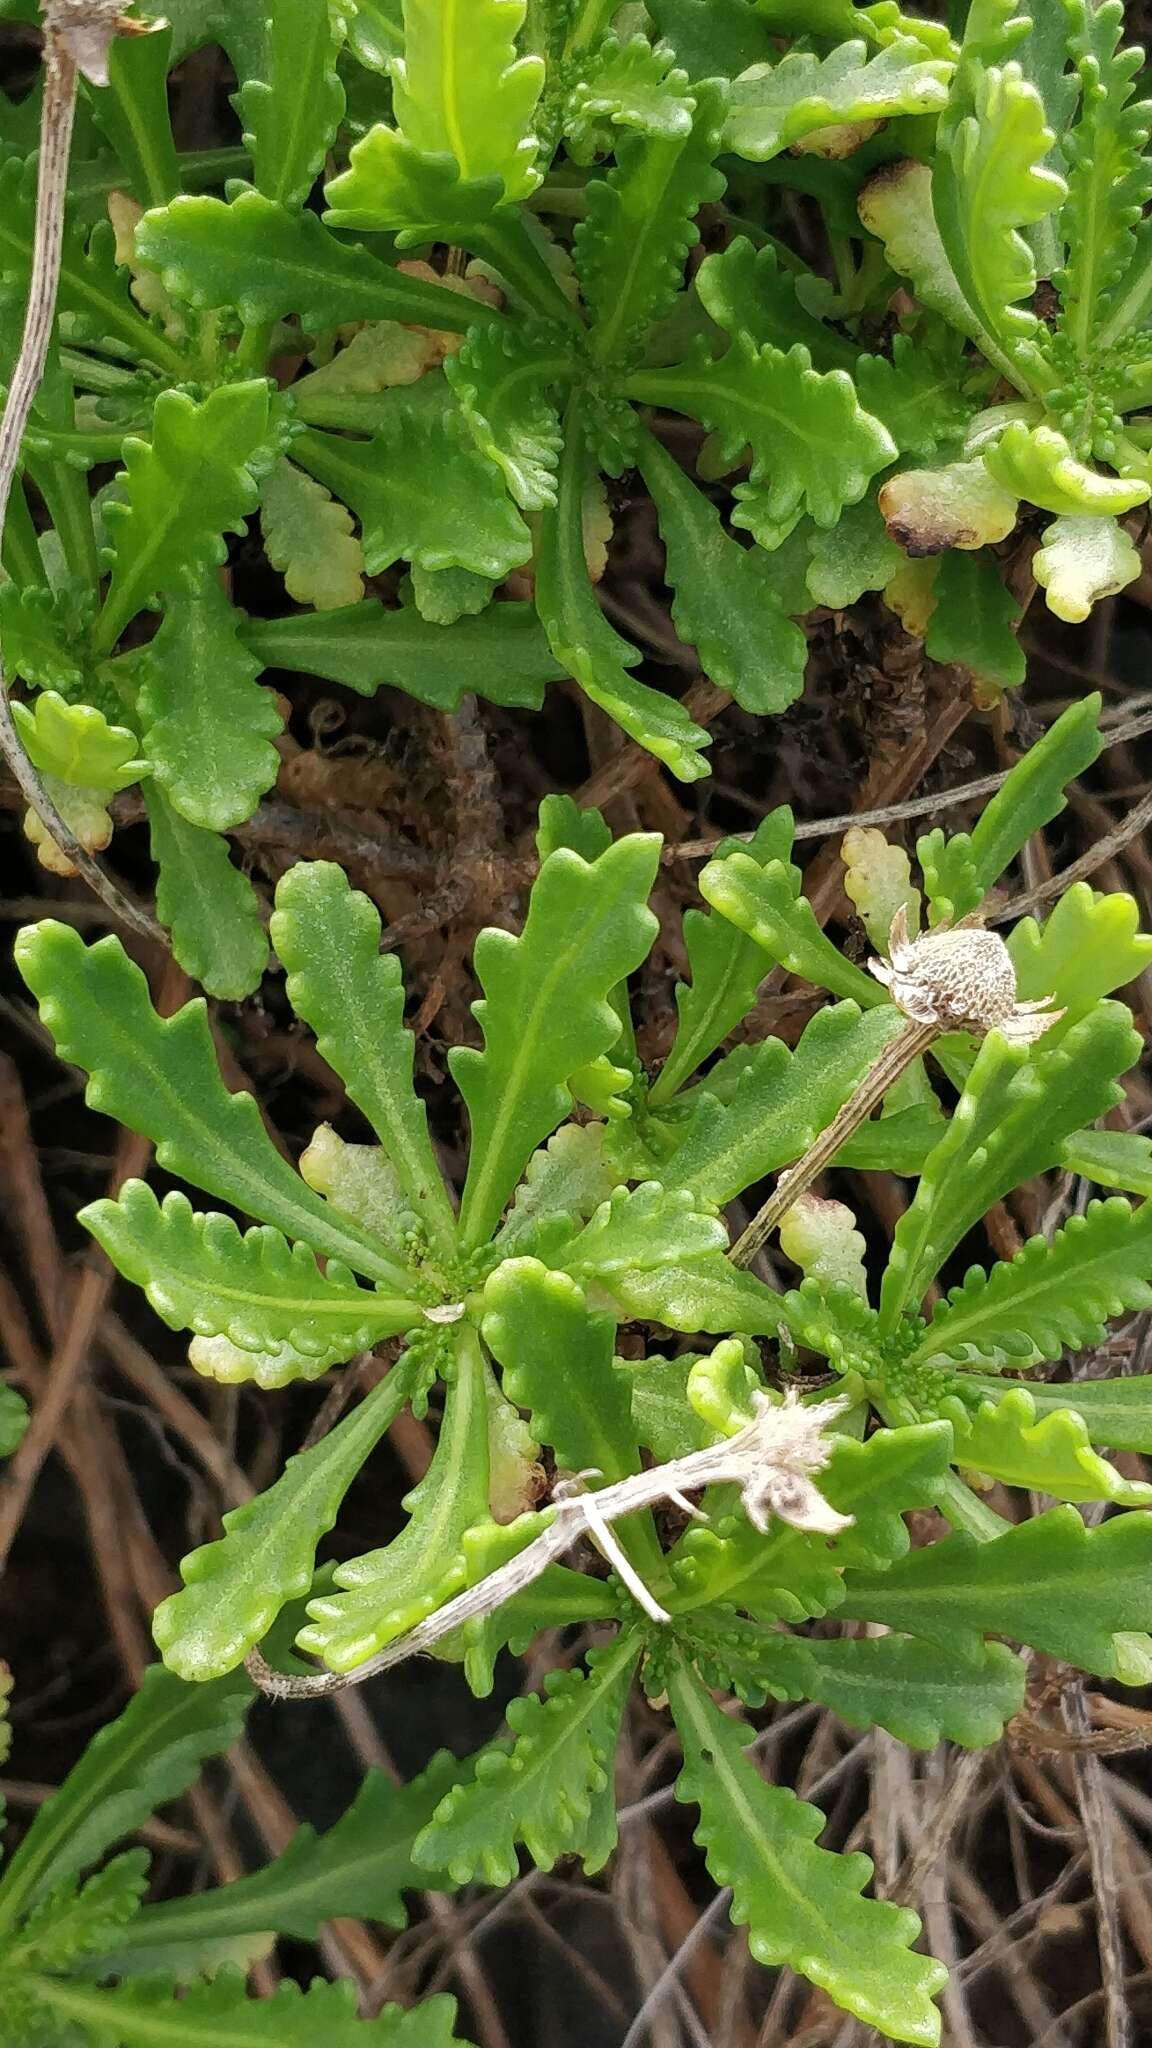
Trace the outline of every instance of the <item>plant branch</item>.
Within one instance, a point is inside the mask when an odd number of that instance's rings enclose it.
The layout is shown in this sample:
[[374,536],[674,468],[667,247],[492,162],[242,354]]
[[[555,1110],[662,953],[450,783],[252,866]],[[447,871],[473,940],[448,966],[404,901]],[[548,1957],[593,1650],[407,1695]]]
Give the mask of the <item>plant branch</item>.
[[[68,169],[79,69],[99,79],[110,40],[120,24],[108,0],[45,0],[45,78],[41,122],[34,241],[25,324],[0,426],[0,536],[1,540],[27,422],[44,373],[52,331],[61,261]],[[0,747],[25,797],[61,850],[118,917],[144,936],[168,944],[163,928],[140,906],[122,892],[71,830],[52,800],[22,746],[12,716],[3,659],[0,652]],[[138,33],[142,24],[129,24]]]
[[910,1021],[884,1049],[848,1101],[797,1164],[780,1177],[775,1190],[731,1248],[728,1257],[736,1267],[748,1266],[772,1231],[917,1057],[921,1056],[941,1032],[938,1024]]

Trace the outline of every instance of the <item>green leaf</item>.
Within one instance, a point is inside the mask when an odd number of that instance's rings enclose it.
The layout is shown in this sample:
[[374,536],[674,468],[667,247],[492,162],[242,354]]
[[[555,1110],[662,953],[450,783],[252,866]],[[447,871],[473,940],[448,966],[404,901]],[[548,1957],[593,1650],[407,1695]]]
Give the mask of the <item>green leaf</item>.
[[872,359],[860,357],[859,347],[808,310],[797,291],[817,282],[815,273],[787,268],[773,242],[757,250],[746,236],[739,236],[725,250],[712,254],[709,282],[711,316],[730,333],[744,329],[755,342],[786,349],[798,341],[808,347],[817,369],[839,367],[854,371],[857,363]]
[[795,1622],[832,1611],[841,1603],[844,1571],[849,1566],[873,1568],[880,1575],[910,1550],[910,1536],[903,1516],[909,1509],[935,1506],[940,1499],[950,1471],[953,1432],[946,1422],[879,1430],[864,1442],[838,1436],[829,1464],[819,1479],[822,1493],[839,1512],[853,1516],[853,1524],[829,1545],[828,1539],[777,1523],[766,1536],[743,1517],[689,1529],[672,1554],[671,1567],[677,1586],[676,1611],[729,1600],[759,1615]]
[[764,950],[763,974],[775,963],[868,1009],[886,1002],[882,990],[872,977],[850,963],[820,929],[808,898],[798,894],[797,872],[776,859],[760,865],[749,855],[738,850],[709,862],[700,875],[700,890],[706,901]]
[[324,1921],[339,1917],[366,1919],[394,1929],[406,1926],[405,1890],[439,1888],[435,1874],[419,1869],[413,1861],[413,1843],[460,1774],[461,1767],[447,1751],[440,1751],[410,1784],[398,1787],[382,1770],[368,1771],[353,1801],[340,1818],[320,1835],[310,1825],[301,1826],[281,1853],[265,1866],[222,1887],[144,1907],[121,1946],[107,1957],[110,1973],[123,1974],[128,1963],[135,1974],[145,1967],[169,1967],[166,1958],[176,1946],[201,1951],[206,1961],[230,1940],[271,1930],[301,1940],[316,1940]]
[[1130,1511],[1090,1530],[1073,1506],[1062,1506],[1009,1529],[1004,1535],[981,1543],[962,1533],[913,1552],[883,1572],[854,1571],[846,1574],[843,1613],[856,1619],[874,1621],[936,1641],[958,1655],[978,1658],[985,1634],[1006,1635],[1088,1672],[1123,1682],[1123,1658],[1112,1637],[1143,1629],[1149,1618],[1148,1574],[1152,1561],[1152,1514]]
[[319,2037],[331,2048],[468,2048],[452,2030],[456,2005],[450,1998],[432,1998],[407,2013],[392,2004],[368,2021],[358,2017],[355,1989],[348,1981],[333,1983],[316,1978],[308,1990],[287,1979],[268,1997],[247,1998],[243,1973],[228,1967],[209,1982],[191,1986],[177,1998],[170,1979],[144,1979],[102,1989],[77,1980],[35,1978],[34,1994],[54,2015],[90,2030],[90,2037],[117,2041],[118,2048],[154,2048],[161,2039],[172,2048],[282,2048],[312,2048]]
[[864,1013],[851,1001],[822,1010],[812,1019],[792,1053],[778,1040],[764,1040],[729,1103],[722,1106],[703,1098],[683,1141],[661,1170],[672,1187],[691,1187],[700,1200],[722,1206],[769,1173],[798,1159],[833,1119],[888,1042],[902,1030],[904,1019],[891,1004]]
[[[22,1396],[13,1388],[5,1384],[0,1386],[0,1456],[8,1458],[16,1451],[26,1432],[30,1418],[28,1407]],[[3,1722],[3,1701],[0,1697],[0,1747],[1,1751],[6,1731]]]
[[583,1230],[558,1256],[555,1262],[582,1282],[672,1262],[687,1261],[716,1249],[728,1249],[728,1230],[710,1208],[702,1208],[688,1188],[662,1186],[659,1182],[646,1182],[632,1189],[618,1188],[601,1204]]
[[477,318],[492,319],[492,311],[470,298],[404,273],[372,256],[360,245],[336,238],[311,211],[293,211],[253,190],[243,190],[229,203],[208,196],[179,196],[169,206],[146,213],[136,232],[138,259],[160,274],[168,294],[200,311],[233,306],[246,324],[262,325],[296,313],[309,333],[356,320],[414,322],[454,332],[463,331]]
[[309,1619],[296,1638],[298,1646],[337,1672],[350,1671],[428,1615],[466,1582],[465,1535],[474,1526],[487,1522],[490,1469],[485,1366],[474,1331],[466,1325],[457,1341],[455,1373],[448,1389],[437,1446],[428,1471],[402,1503],[410,1517],[399,1535],[386,1546],[337,1565],[333,1579],[340,1592],[323,1594],[307,1603]]
[[348,1270],[332,1259],[322,1272],[307,1244],[290,1245],[278,1231],[262,1225],[242,1234],[232,1220],[219,1212],[197,1213],[182,1193],[171,1191],[160,1205],[144,1181],[128,1181],[117,1200],[100,1200],[81,1210],[81,1218],[120,1271],[145,1291],[151,1304],[171,1329],[188,1328],[203,1336],[225,1335],[241,1349],[269,1353],[286,1344],[316,1361],[317,1373],[423,1321],[417,1302],[371,1293],[357,1286]]
[[666,45],[654,46],[639,33],[624,41],[611,32],[590,51],[569,91],[563,110],[563,132],[577,161],[589,164],[597,154],[609,154],[616,141],[612,129],[627,128],[647,136],[668,139],[685,136],[691,129],[696,100],[688,91],[688,73],[676,67],[676,53]]
[[1117,1188],[1146,1197],[1152,1196],[1152,1140],[1135,1133],[1103,1130],[1081,1130],[1066,1140],[1061,1152],[1061,1164],[1068,1170],[1080,1174],[1102,1186]]
[[769,32],[749,0],[651,0],[648,10],[662,36],[673,46],[679,63],[686,67],[691,78],[734,77],[773,52]]
[[1054,1409],[1039,1417],[1028,1386],[1017,1385],[971,1405],[965,1388],[941,1403],[941,1413],[953,1426],[955,1463],[1008,1483],[1047,1493],[1062,1501],[1110,1501],[1126,1507],[1152,1506],[1152,1485],[1126,1479],[1091,1447],[1087,1426],[1074,1408]]
[[683,1261],[668,1260],[653,1269],[635,1268],[605,1276],[600,1286],[616,1303],[619,1319],[655,1321],[689,1334],[740,1333],[778,1338],[781,1328],[790,1328],[791,1315],[787,1299],[754,1276],[732,1266],[725,1254],[715,1251]]
[[540,180],[535,163],[537,143],[530,126],[544,79],[544,65],[538,57],[516,57],[515,38],[526,14],[524,0],[404,0],[404,56],[393,64],[393,104],[397,125],[410,144],[423,153],[450,153],[463,180],[498,176],[506,201],[526,198]]
[[917,854],[929,885],[928,895],[939,918],[955,921],[977,906],[1032,836],[1066,807],[1066,787],[1097,759],[1103,743],[1099,729],[1100,695],[1096,692],[1072,704],[1013,767],[1005,782],[985,807],[972,835],[960,834],[946,839],[938,828],[917,843]]
[[352,518],[324,487],[283,458],[265,483],[260,502],[261,527],[269,562],[284,575],[286,591],[299,603],[313,605],[319,610],[330,610],[359,602],[364,593],[362,545],[352,532]]
[[244,124],[244,144],[252,157],[257,189],[271,200],[289,206],[302,206],[321,168],[344,112],[345,96],[335,68],[344,33],[343,20],[330,0],[278,0],[264,19],[263,50],[259,76],[247,76],[234,102]]
[[611,1482],[637,1470],[639,1461],[628,1389],[613,1369],[614,1320],[610,1314],[590,1311],[579,1285],[566,1274],[549,1271],[533,1258],[505,1260],[489,1277],[484,1288],[484,1338],[503,1370],[503,1386],[510,1399],[530,1413],[534,1435],[553,1446],[558,1464],[570,1472],[595,1471]]
[[719,512],[651,434],[643,436],[638,463],[656,506],[667,562],[667,578],[673,589],[673,618],[679,637],[697,648],[703,671],[718,687],[729,690],[745,711],[764,715],[783,711],[802,693],[808,646],[804,634],[778,607],[772,563],[758,548],[745,548],[726,533]]
[[1134,1208],[1120,1196],[1090,1203],[1084,1214],[1073,1216],[1051,1241],[1035,1236],[1011,1260],[998,1262],[988,1273],[975,1266],[934,1310],[932,1319],[913,1356],[935,1362],[1013,1366],[1060,1359],[1066,1348],[1089,1349],[1103,1342],[1108,1321],[1126,1311],[1152,1306],[1152,1204]]
[[181,1561],[182,1589],[161,1602],[153,1618],[153,1634],[166,1664],[182,1676],[202,1682],[232,1670],[265,1635],[286,1603],[304,1596],[312,1586],[317,1545],[334,1524],[348,1486],[411,1395],[415,1368],[404,1359],[319,1443],[289,1459],[274,1486],[224,1516],[224,1536],[190,1553]]
[[1076,0],[1064,10],[1076,27],[1070,43],[1082,86],[1079,118],[1062,140],[1068,171],[1068,196],[1060,224],[1067,250],[1064,266],[1054,280],[1063,300],[1065,325],[1081,359],[1087,354],[1093,336],[1106,317],[1135,252],[1134,228],[1152,191],[1149,166],[1144,154],[1152,124],[1152,103],[1132,100],[1135,80],[1144,66],[1143,51],[1134,46],[1120,50],[1125,11],[1121,0],[1107,0],[1095,7]]
[[563,1125],[547,1144],[532,1155],[496,1242],[504,1252],[532,1251],[537,1231],[555,1218],[587,1220],[613,1190],[617,1177],[603,1155],[604,1125]]
[[255,990],[268,963],[268,944],[262,922],[260,903],[250,880],[231,861],[228,842],[219,834],[189,823],[168,801],[161,789],[152,785],[146,794],[152,856],[157,865],[156,906],[158,918],[172,933],[173,950],[180,965],[212,995],[225,1000],[240,1000]]
[[1124,529],[1112,516],[1075,515],[1056,518],[1045,530],[1043,544],[1032,558],[1033,575],[1045,592],[1048,609],[1065,622],[1080,623],[1087,619],[1096,601],[1115,594],[1127,587],[1140,574],[1141,558]]
[[[86,686],[85,669],[77,652],[70,643],[71,637],[57,597],[43,586],[21,589],[13,582],[0,583],[0,631],[3,635],[5,667],[10,678],[22,677],[38,691],[57,691],[70,701],[83,695]],[[43,572],[37,557],[35,572],[38,582],[42,581]],[[8,519],[9,539],[15,520],[11,512]],[[5,549],[5,566],[9,566],[8,553]]]
[[718,200],[726,182],[714,165],[724,120],[725,92],[720,80],[710,80],[696,87],[692,123],[681,132],[665,136],[629,136],[616,144],[616,164],[604,177],[592,179],[586,188],[587,213],[574,233],[574,254],[583,294],[593,321],[589,347],[597,363],[617,365],[635,361],[651,328],[669,311],[682,281],[684,263],[700,237],[695,221],[702,205]]
[[692,782],[708,771],[698,752],[709,742],[705,729],[695,725],[681,704],[627,674],[641,659],[640,653],[614,631],[604,616],[589,581],[584,550],[584,502],[588,468],[582,424],[574,409],[570,409],[559,473],[557,503],[541,515],[536,580],[537,611],[558,664],[577,679],[585,693],[638,742],[666,764],[679,779]]
[[975,678],[997,691],[1018,686],[1025,680],[1026,660],[1014,630],[1020,619],[1020,606],[1003,583],[998,565],[992,557],[950,550],[943,554],[933,588],[935,603],[925,634],[925,647],[932,659],[945,664],[956,663],[970,670]]
[[684,1754],[684,1766],[676,1787],[677,1798],[701,1809],[695,1839],[704,1847],[710,1875],[733,1890],[732,1918],[748,1928],[751,1953],[763,1965],[790,1964],[868,2025],[902,2042],[933,2044],[939,2040],[940,2017],[932,1999],[948,1979],[945,1966],[913,1952],[921,1922],[910,1910],[860,1896],[873,1871],[866,1855],[837,1856],[814,1846],[825,1817],[783,1786],[768,1784],[744,1753],[752,1732],[723,1713],[697,1679],[678,1661],[670,1664],[668,1694]]
[[[74,338],[101,347],[111,342],[132,361],[151,364],[170,377],[187,373],[181,353],[143,317],[130,296],[127,272],[116,265],[112,227],[104,221],[91,234],[87,226],[75,220],[66,223],[56,301],[57,314],[68,314]],[[0,280],[17,302],[26,303],[34,238],[35,198],[34,166],[13,155],[0,170]]]
[[95,1950],[103,1950],[138,1912],[142,1895],[147,1888],[149,1856],[146,1850],[134,1849],[115,1857],[108,1865],[79,1886],[74,1878],[65,1881],[39,1901],[24,1923],[6,1961],[16,1961],[21,1971],[43,1967],[61,1973]]
[[971,93],[954,96],[955,113],[939,134],[932,184],[932,204],[944,248],[963,293],[979,323],[1006,348],[1035,332],[1036,316],[1017,303],[1031,298],[1037,282],[1032,250],[1020,230],[1042,220],[1063,202],[1068,187],[1047,161],[1056,139],[1046,121],[1043,100],[1015,62],[1001,65],[974,64],[966,77],[971,79]]
[[787,1697],[817,1700],[854,1728],[881,1727],[914,1748],[931,1749],[943,1740],[978,1749],[998,1742],[1006,1722],[1023,1707],[1027,1667],[1003,1644],[986,1641],[975,1659],[953,1657],[945,1647],[906,1636],[832,1639],[771,1635],[764,1640],[760,1669],[772,1691],[784,1682]]
[[855,604],[865,592],[884,589],[906,559],[889,535],[877,502],[870,495],[845,511],[834,529],[817,532],[813,538],[806,585],[813,601],[839,611]]
[[1104,476],[1077,459],[1064,435],[1049,425],[1028,426],[1024,421],[1010,421],[996,443],[985,452],[984,460],[989,473],[1006,489],[1037,506],[1061,516],[1094,515],[1120,515],[1147,501],[1152,492],[1152,485],[1145,479]]
[[[654,1107],[670,1099],[709,1054],[717,1048],[751,1008],[766,967],[761,947],[724,917],[688,909],[683,919],[683,937],[693,980],[676,984],[678,1027],[672,1049],[648,1098]],[[773,860],[788,865],[793,839],[792,811],[783,806],[768,814],[746,845],[738,841],[723,841],[713,854],[713,863],[738,850],[762,866]]]
[[27,755],[35,768],[72,786],[110,792],[122,790],[148,773],[149,763],[137,755],[140,743],[132,730],[110,724],[102,711],[86,703],[69,703],[54,690],[42,690],[30,705],[14,701],[11,714]]
[[939,112],[946,104],[953,66],[947,59],[927,57],[922,45],[909,38],[897,37],[871,57],[864,41],[845,41],[823,60],[806,51],[795,51],[776,64],[755,64],[734,82],[725,137],[725,145],[741,157],[764,163],[820,127],[880,121],[896,116]]
[[1101,1115],[1122,1096],[1114,1080],[1139,1056],[1129,1013],[1121,1004],[1102,1002],[1055,1046],[1013,1047],[994,1031],[982,1044],[948,1128],[925,1162],[914,1200],[899,1220],[881,1292],[881,1316],[887,1330],[894,1330],[902,1314],[916,1308],[931,1279],[965,1235],[1002,1195],[1058,1162],[1063,1140],[1086,1121]]
[[622,1714],[642,1645],[637,1633],[626,1631],[610,1647],[589,1652],[586,1670],[553,1670],[545,1680],[545,1697],[528,1696],[510,1702],[506,1715],[515,1739],[490,1745],[478,1755],[474,1780],[449,1792],[416,1845],[416,1860],[434,1869],[446,1869],[458,1885],[478,1880],[506,1886],[517,1876],[516,1844],[523,1841],[538,1868],[550,1870],[561,1855],[579,1855],[588,1873],[601,1869],[615,1846],[617,1835],[613,1767]]
[[[1029,1384],[1027,1389],[1038,1416],[1071,1410],[1083,1419],[1091,1443],[1107,1445],[1114,1450],[1145,1452],[1152,1448],[1152,1377],[1139,1375],[1120,1379],[1080,1380]],[[964,1388],[970,1387],[995,1400],[1003,1394],[1006,1382],[993,1374],[964,1373]]]
[[110,143],[135,197],[143,205],[162,203],[180,189],[181,171],[174,144],[167,97],[167,75],[174,62],[172,31],[156,19],[145,36],[115,35],[108,49],[108,84],[100,89],[85,81],[82,89],[100,128]]
[[477,615],[490,603],[496,586],[494,581],[463,568],[426,570],[417,561],[411,568],[412,597],[422,616],[437,625],[453,625],[462,617]]
[[581,808],[570,796],[552,793],[543,798],[540,805],[536,838],[537,855],[541,862],[562,845],[576,852],[587,861],[594,861],[612,844],[613,834],[602,813],[596,808]]
[[251,1094],[229,1094],[221,1080],[204,1002],[196,998],[163,1020],[153,1010],[145,977],[111,936],[88,948],[73,929],[47,920],[20,933],[16,949],[19,969],[38,1000],[61,1057],[90,1074],[86,1097],[90,1105],[153,1140],[159,1165],[271,1225],[403,1293],[405,1274],[384,1256],[370,1235],[339,1216],[304,1183],[271,1142]]
[[194,1781],[205,1758],[228,1749],[239,1736],[254,1689],[243,1674],[200,1687],[188,1687],[159,1666],[146,1670],[139,1691],[120,1715],[95,1735],[57,1793],[42,1806],[7,1866],[0,1888],[0,1926],[9,1927],[30,1905],[100,1858],[113,1843],[136,1829],[159,1806],[178,1796]]
[[[478,451],[458,413],[415,401],[400,391],[390,394],[392,405],[369,442],[350,441],[308,429],[293,445],[294,460],[349,505],[361,523],[365,568],[374,576],[402,557],[430,570],[460,567],[498,581],[530,558],[532,536],[507,495],[499,468]],[[427,479],[435,475],[439,481],[436,494],[427,492]]]
[[543,863],[532,890],[526,922],[519,937],[497,929],[482,930],[474,949],[474,969],[486,995],[472,1007],[484,1035],[484,1049],[455,1048],[449,1062],[470,1114],[471,1154],[460,1220],[464,1244],[475,1247],[487,1241],[531,1153],[568,1114],[572,1099],[567,1083],[574,1072],[612,1047],[620,1032],[619,1018],[607,999],[611,990],[644,960],[657,924],[645,901],[655,876],[660,841],[652,835],[629,835],[590,863],[561,847]]
[[107,504],[105,514],[114,542],[111,583],[93,635],[96,652],[107,655],[135,614],[193,577],[206,580],[224,558],[223,533],[244,531],[244,518],[255,509],[259,492],[252,465],[269,431],[269,387],[263,379],[215,388],[201,404],[179,390],[162,391],[154,406],[151,442],[128,437],[124,443],[123,498]]
[[272,742],[283,725],[273,692],[256,686],[260,665],[240,639],[241,615],[232,607],[217,579],[209,573],[172,595],[157,633],[141,656],[136,667],[145,746],[157,781],[172,807],[193,826],[220,832],[247,819],[275,780],[281,760]]
[[[753,452],[750,481],[735,488],[739,505],[733,523],[748,528],[768,546],[786,537],[806,509],[820,526],[834,526],[844,506],[862,498],[873,475],[896,458],[897,449],[886,428],[861,408],[851,378],[842,370],[814,371],[808,350],[799,342],[787,351],[755,344],[741,328],[736,328],[726,354],[716,360],[702,339],[680,366],[631,373],[624,387],[632,398],[689,414],[717,434],[723,459],[733,464],[749,444]],[[706,310],[721,323],[730,311],[725,273],[706,257],[695,284]]]
[[859,356],[853,370],[862,405],[883,423],[902,453],[925,457],[941,444],[950,445],[963,436],[971,422],[973,385],[978,391],[989,382],[986,372],[982,380],[974,378],[972,365],[964,353],[962,334],[929,315],[921,315],[911,332],[896,332],[891,343],[891,357],[868,354]]
[[570,379],[575,364],[570,338],[563,329],[541,322],[527,322],[515,328],[476,324],[457,355],[445,359],[445,372],[480,452],[500,468],[514,500],[525,511],[537,511],[556,502],[555,473],[562,439],[559,420],[552,394],[557,385]]
[[315,1033],[319,1052],[344,1082],[349,1096],[370,1122],[398,1176],[410,1204],[442,1251],[454,1242],[454,1218],[428,1132],[426,1111],[413,1086],[415,1040],[403,1024],[404,994],[402,971],[396,954],[380,954],[380,916],[367,897],[351,888],[341,868],[327,862],[300,862],[279,882],[271,930],[273,943],[287,973],[287,991],[294,1010]]
[[447,628],[424,620],[415,606],[389,611],[376,599],[336,611],[274,620],[251,619],[241,626],[244,642],[265,666],[325,677],[370,696],[388,683],[441,710],[454,711],[469,691],[504,705],[539,710],[546,684],[567,674],[567,668],[552,654],[532,604],[504,602],[493,605],[477,618],[463,618]]

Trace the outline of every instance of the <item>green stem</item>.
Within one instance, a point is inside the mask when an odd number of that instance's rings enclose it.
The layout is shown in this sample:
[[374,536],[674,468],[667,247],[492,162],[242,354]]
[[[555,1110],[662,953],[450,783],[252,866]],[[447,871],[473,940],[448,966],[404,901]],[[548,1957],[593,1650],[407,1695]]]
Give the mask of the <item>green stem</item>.
[[24,489],[18,483],[11,498],[4,527],[2,555],[3,567],[16,585],[25,588],[37,588],[45,583],[45,570]]
[[271,321],[246,324],[234,353],[233,366],[238,376],[244,378],[263,375],[266,371],[269,350],[276,323]]
[[75,577],[94,591],[99,590],[101,572],[86,478],[70,466],[27,453],[24,466],[41,493],[62,546],[68,568]]

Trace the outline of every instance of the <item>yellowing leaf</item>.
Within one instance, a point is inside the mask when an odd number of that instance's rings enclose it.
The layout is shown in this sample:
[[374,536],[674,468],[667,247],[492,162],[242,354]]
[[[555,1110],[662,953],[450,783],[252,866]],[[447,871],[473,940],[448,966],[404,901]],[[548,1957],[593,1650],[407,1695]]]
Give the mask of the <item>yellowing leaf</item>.
[[1146,480],[1103,476],[1075,458],[1067,439],[1054,428],[1043,425],[1031,428],[1019,420],[1010,423],[995,446],[988,449],[984,457],[987,469],[1005,490],[1057,515],[1122,514],[1149,500],[1152,487]]
[[940,554],[951,547],[967,551],[1005,539],[1017,523],[1017,499],[1006,482],[1000,484],[980,460],[950,463],[935,469],[906,470],[890,478],[879,490],[879,504],[890,536],[914,557]]
[[284,576],[287,593],[298,601],[325,611],[358,602],[364,593],[364,554],[350,512],[322,485],[283,457],[264,486],[261,502],[261,525],[269,560]]
[[[106,805],[107,792],[67,784],[50,775],[43,775],[43,788],[81,845],[94,854],[110,844],[113,830],[112,820]],[[63,877],[72,877],[77,871],[67,854],[62,850],[34,810],[28,808],[23,819],[24,836],[35,846],[39,863],[49,871]]]
[[920,893],[911,880],[910,862],[904,849],[887,841],[877,828],[852,827],[845,835],[840,849],[845,868],[845,889],[863,921],[874,946],[886,955],[890,927],[896,911],[902,907],[908,911],[909,930],[915,935],[920,923]]
[[1140,574],[1141,558],[1126,532],[1113,517],[1064,515],[1055,519],[1045,532],[1042,545],[1033,558],[1032,569],[1037,583],[1045,590],[1048,609],[1066,622],[1079,623],[1088,617],[1096,600],[1120,592]]
[[140,742],[129,728],[111,725],[102,711],[92,705],[66,702],[56,691],[42,691],[30,706],[17,701],[11,705],[13,719],[31,763],[43,774],[77,789],[108,793],[124,789],[148,772],[148,761],[137,757]]

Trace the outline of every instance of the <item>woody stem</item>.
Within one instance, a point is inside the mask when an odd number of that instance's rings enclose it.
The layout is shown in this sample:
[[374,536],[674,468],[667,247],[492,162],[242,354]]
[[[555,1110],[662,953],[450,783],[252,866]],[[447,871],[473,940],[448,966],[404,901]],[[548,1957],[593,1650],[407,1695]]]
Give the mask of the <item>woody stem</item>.
[[793,1168],[789,1169],[772,1194],[731,1248],[728,1258],[738,1267],[747,1266],[784,1216],[835,1156],[851,1135],[869,1116],[912,1062],[923,1054],[940,1033],[939,1025],[909,1020],[899,1034],[889,1042],[835,1118]]

